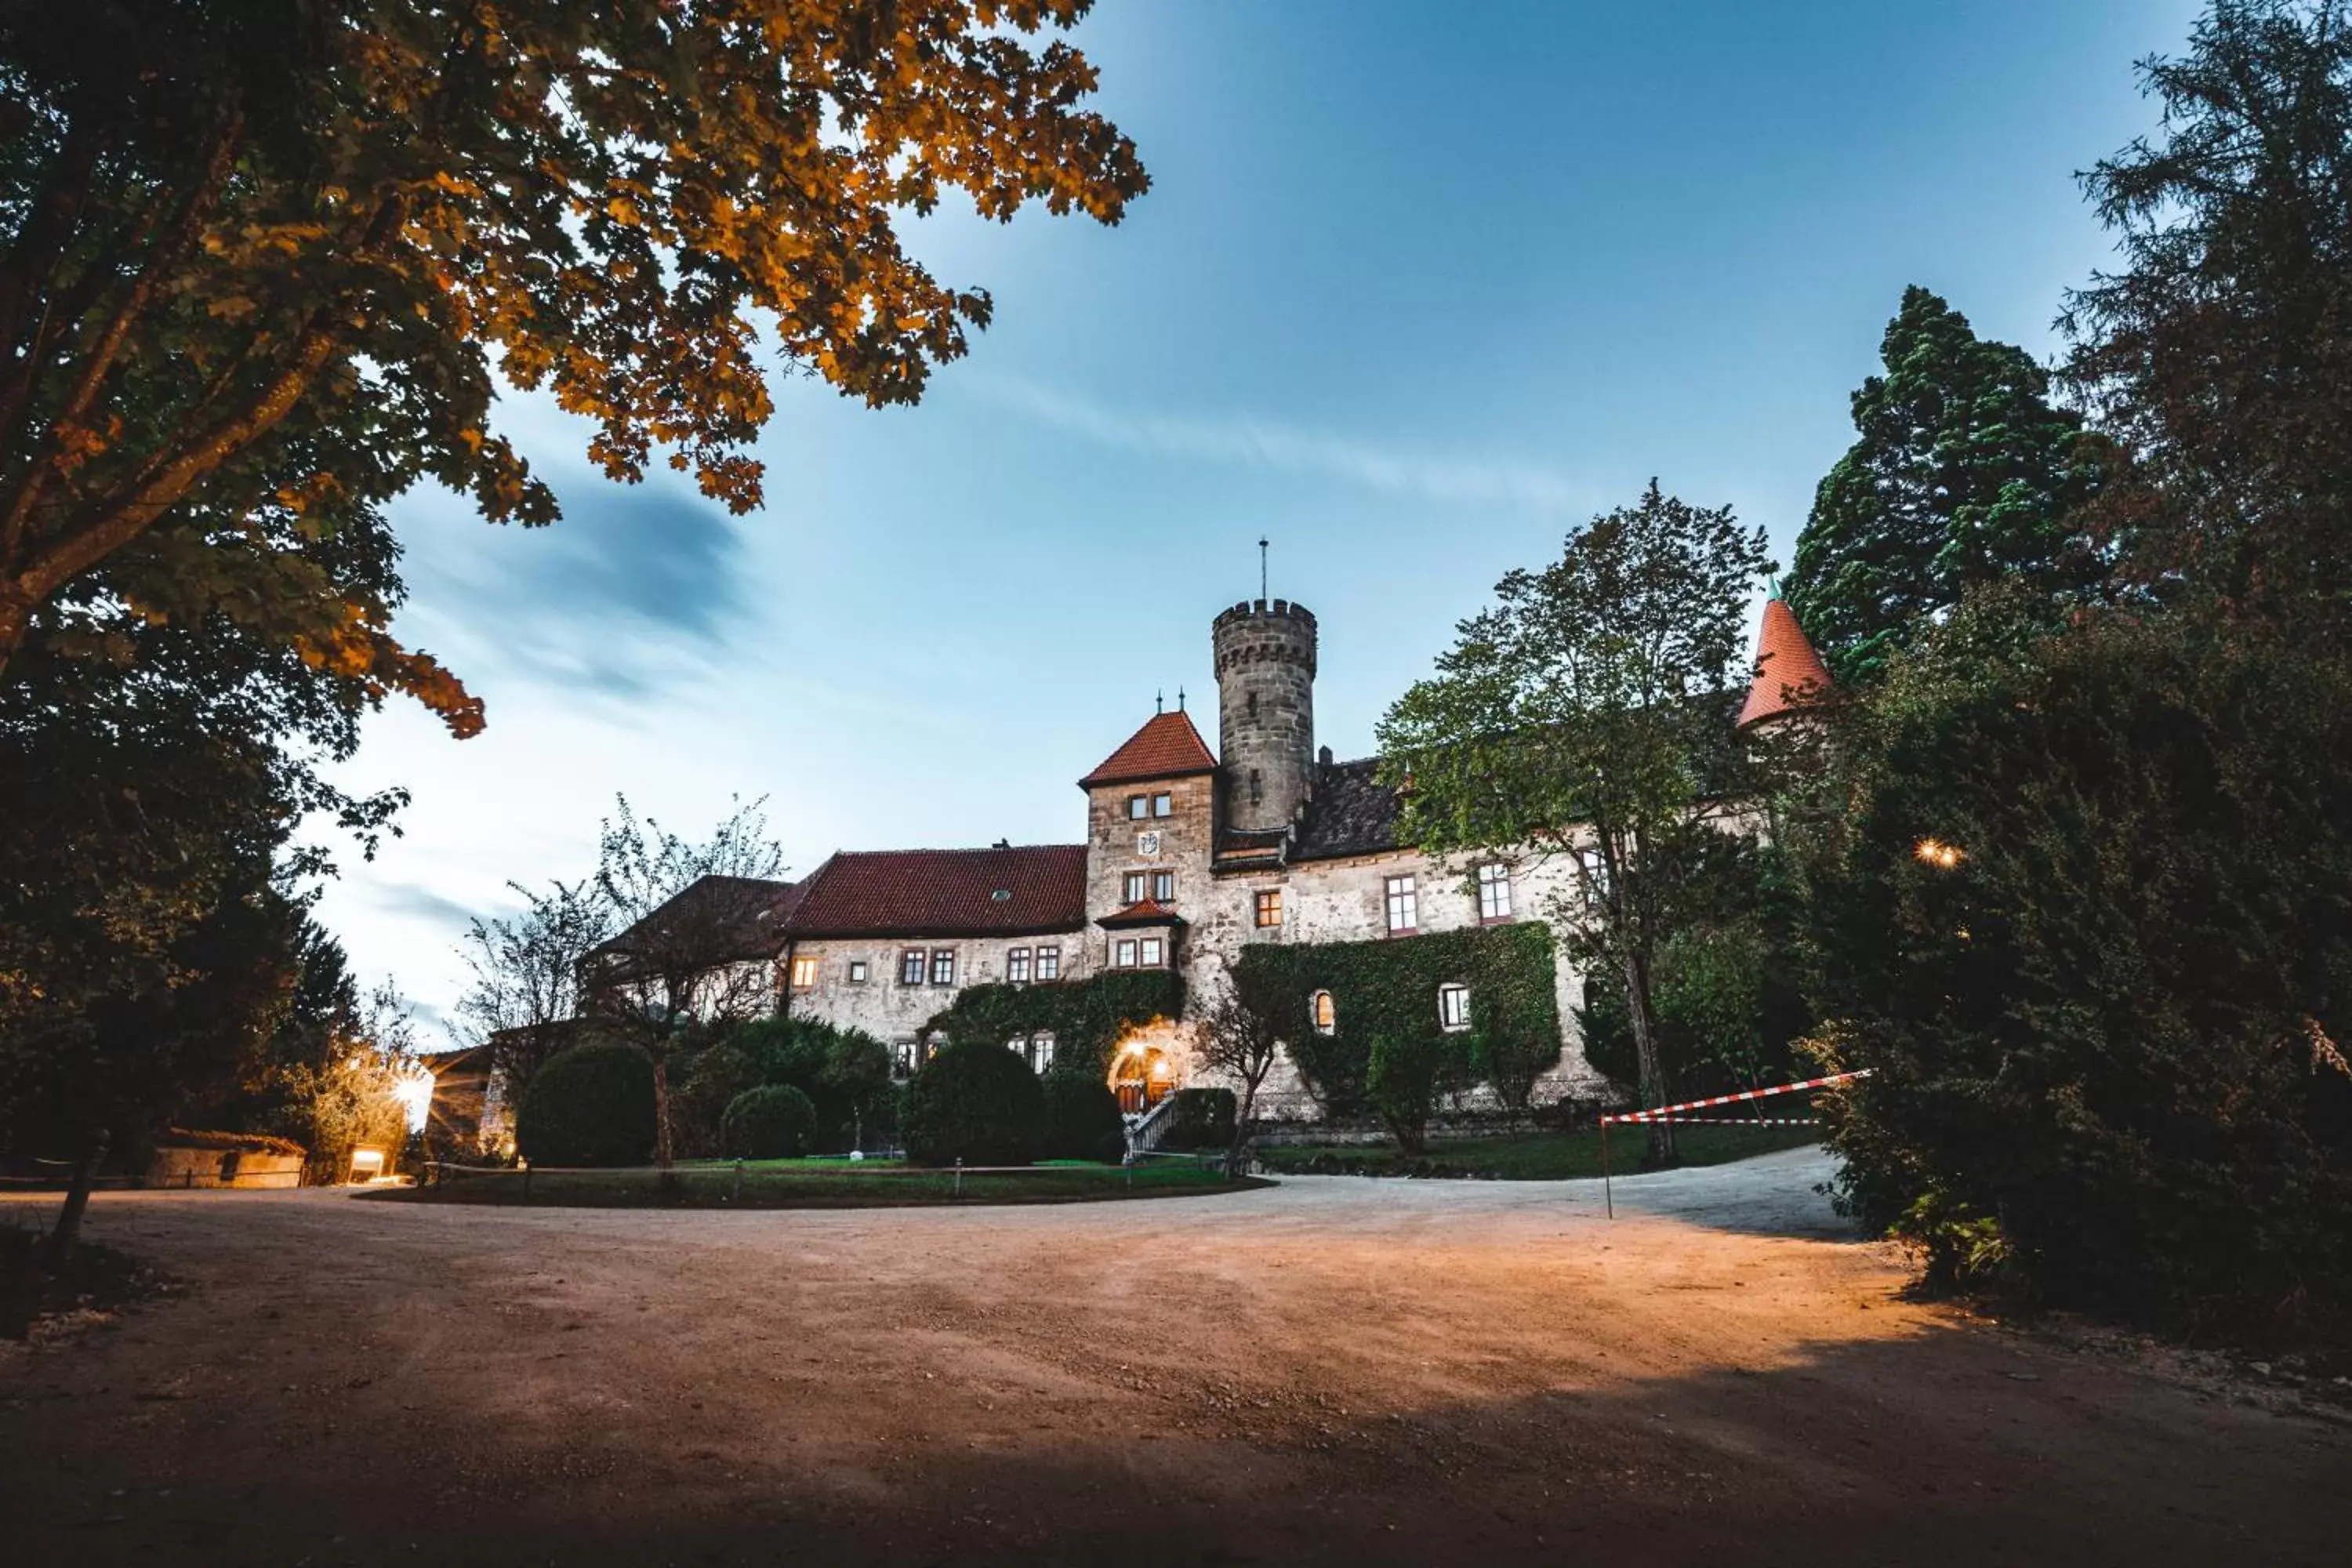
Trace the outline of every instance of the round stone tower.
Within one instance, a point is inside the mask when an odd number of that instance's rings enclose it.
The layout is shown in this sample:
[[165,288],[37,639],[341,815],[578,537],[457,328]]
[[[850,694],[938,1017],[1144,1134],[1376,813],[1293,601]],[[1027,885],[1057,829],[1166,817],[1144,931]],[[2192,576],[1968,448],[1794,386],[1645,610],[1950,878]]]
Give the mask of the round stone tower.
[[1317,622],[1309,610],[1281,598],[1240,603],[1216,616],[1213,629],[1214,668],[1220,689],[1221,773],[1223,784],[1226,826],[1238,829],[1278,829],[1290,824],[1305,807],[1309,792],[1314,757],[1313,683],[1317,668]]

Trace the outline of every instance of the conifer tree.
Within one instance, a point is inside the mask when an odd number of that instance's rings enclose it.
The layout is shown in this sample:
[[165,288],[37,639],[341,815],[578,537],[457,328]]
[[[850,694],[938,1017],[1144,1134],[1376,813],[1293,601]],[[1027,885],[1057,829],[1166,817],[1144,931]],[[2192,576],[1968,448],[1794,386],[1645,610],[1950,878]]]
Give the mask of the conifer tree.
[[2055,588],[2079,583],[2091,565],[2089,552],[2074,544],[2069,517],[2100,482],[2099,446],[2074,414],[2049,404],[2047,374],[2014,345],[1984,340],[1941,297],[1914,285],[1882,340],[1885,374],[1869,377],[1851,399],[1859,438],[1824,479],[1797,546],[1785,598],[1838,680],[1868,682],[1923,620],[1948,611],[1969,584],[2020,577]]

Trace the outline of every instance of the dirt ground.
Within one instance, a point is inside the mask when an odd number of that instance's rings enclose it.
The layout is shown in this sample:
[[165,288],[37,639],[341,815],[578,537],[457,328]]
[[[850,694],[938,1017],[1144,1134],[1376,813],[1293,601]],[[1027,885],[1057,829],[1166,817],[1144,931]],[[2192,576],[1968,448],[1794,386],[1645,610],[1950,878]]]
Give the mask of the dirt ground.
[[1303,1179],[1238,1195],[1076,1206],[811,1212],[520,1211],[360,1202],[333,1192],[102,1194],[90,1233],[176,1273],[185,1290],[77,1334],[0,1350],[0,1558],[13,1563],[1561,1563],[1610,1555],[1657,1563],[2315,1563],[2352,1560],[2352,1429],[2252,1406],[1902,1300],[1899,1260],[1844,1237],[1810,1188],[1824,1167],[1806,1152],[1618,1183],[1619,1218],[1603,1220],[1598,1185]]

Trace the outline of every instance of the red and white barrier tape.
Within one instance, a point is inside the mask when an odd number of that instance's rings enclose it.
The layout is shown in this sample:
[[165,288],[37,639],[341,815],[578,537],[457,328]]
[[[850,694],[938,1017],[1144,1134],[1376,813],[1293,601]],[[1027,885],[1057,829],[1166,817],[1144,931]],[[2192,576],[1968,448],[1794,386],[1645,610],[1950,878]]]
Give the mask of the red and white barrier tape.
[[1796,1083],[1739,1092],[1648,1110],[1612,1114],[1600,1119],[1602,1125],[1658,1121],[1674,1118],[1676,1113],[1760,1100],[1776,1096],[1830,1087],[1870,1076],[1869,1069],[1859,1069]]
[[1820,1125],[1819,1120],[1811,1118],[1654,1117],[1650,1119],[1648,1124],[1695,1125],[1716,1125],[1750,1127],[1793,1127]]

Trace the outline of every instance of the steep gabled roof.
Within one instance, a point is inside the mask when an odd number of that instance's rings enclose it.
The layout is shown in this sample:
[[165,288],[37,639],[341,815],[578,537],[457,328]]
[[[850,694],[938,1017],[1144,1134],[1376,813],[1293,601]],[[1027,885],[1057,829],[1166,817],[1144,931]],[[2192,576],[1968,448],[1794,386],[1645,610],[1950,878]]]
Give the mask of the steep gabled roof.
[[1736,722],[1741,727],[1774,718],[1827,695],[1833,687],[1829,673],[1785,602],[1774,595],[1765,605],[1759,637],[1755,676]]
[[1186,713],[1182,710],[1157,714],[1079,783],[1085,788],[1118,784],[1174,779],[1215,772],[1218,763]]
[[694,945],[709,950],[713,960],[750,960],[772,956],[782,947],[784,927],[808,884],[723,876],[706,876],[692,883],[640,921],[591,952],[591,958],[616,956],[622,960],[607,978],[626,978],[632,973],[625,960],[639,955],[648,944],[645,933],[687,932]]
[[1080,930],[1085,924],[1086,847],[1082,844],[976,848],[836,853],[810,876],[787,925],[792,937],[1007,935]]

